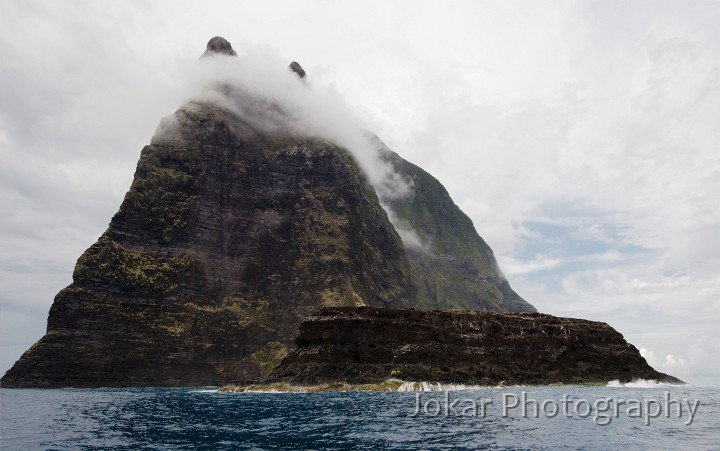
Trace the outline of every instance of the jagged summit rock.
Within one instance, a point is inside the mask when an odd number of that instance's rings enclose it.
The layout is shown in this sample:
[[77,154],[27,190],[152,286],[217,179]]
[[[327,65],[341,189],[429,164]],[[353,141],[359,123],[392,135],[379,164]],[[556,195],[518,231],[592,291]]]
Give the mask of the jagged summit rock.
[[215,36],[208,42],[206,51],[201,55],[204,57],[216,54],[219,54],[231,56],[237,56],[237,54],[233,48],[229,41],[224,38],[219,36]]
[[295,62],[297,61],[292,61],[289,66],[290,69],[302,79],[306,80],[306,73],[299,63]]

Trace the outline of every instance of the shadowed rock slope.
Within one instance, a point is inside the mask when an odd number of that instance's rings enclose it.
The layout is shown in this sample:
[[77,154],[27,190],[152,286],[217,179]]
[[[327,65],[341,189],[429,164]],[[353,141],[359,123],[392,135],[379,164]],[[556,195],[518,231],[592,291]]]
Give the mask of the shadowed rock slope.
[[507,384],[602,383],[614,380],[625,382],[638,378],[673,383],[684,383],[676,378],[653,370],[634,346],[626,342],[623,336],[605,323],[533,313],[447,312],[360,307],[356,308],[328,308],[301,325],[296,348],[281,363],[269,377],[268,382],[286,382],[297,385],[344,382],[352,384],[378,383],[391,378],[414,381],[486,385]]
[[[257,380],[288,353],[302,320],[325,306],[365,306],[486,309],[500,311],[535,310],[511,291],[499,273],[491,252],[437,180],[392,153],[393,163],[415,183],[413,198],[394,203],[402,219],[416,227],[431,253],[406,249],[362,171],[349,151],[320,139],[281,132],[268,133],[247,117],[213,103],[192,101],[162,122],[150,145],[143,148],[132,185],[105,233],[77,260],[72,284],[57,294],[50,310],[46,335],[26,352],[1,380],[3,387],[189,386]],[[229,42],[218,37],[211,39],[205,56],[235,57]],[[240,97],[256,115],[283,116],[278,106]],[[302,70],[298,64],[288,78]]]

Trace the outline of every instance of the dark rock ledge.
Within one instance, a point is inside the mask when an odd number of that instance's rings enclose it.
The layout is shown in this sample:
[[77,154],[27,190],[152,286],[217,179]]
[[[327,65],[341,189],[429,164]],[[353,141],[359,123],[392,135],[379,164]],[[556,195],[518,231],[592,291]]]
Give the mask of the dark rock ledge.
[[453,311],[424,311],[367,307],[351,308],[340,307],[325,309],[301,325],[296,347],[265,380],[265,386],[278,387],[316,386],[320,384],[341,389],[345,387],[394,388],[398,385],[385,382],[394,380],[439,382],[444,384],[501,385],[594,384],[617,380],[623,382],[640,379],[682,384],[679,379],[656,371],[649,366],[636,347],[626,341],[621,334],[605,323],[533,313],[504,313]]

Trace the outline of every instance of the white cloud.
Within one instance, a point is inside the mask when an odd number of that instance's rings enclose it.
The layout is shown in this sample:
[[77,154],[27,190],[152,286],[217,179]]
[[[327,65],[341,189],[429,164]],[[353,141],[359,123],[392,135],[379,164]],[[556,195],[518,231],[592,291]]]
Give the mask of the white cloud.
[[499,263],[506,276],[521,275],[555,268],[564,263],[562,260],[545,255],[536,255],[530,259],[524,259],[520,260],[507,257],[499,257]]
[[583,240],[587,240],[600,241],[607,244],[612,244],[615,240],[607,234],[602,224],[595,223],[587,226],[581,226],[577,228],[573,235],[577,239]]

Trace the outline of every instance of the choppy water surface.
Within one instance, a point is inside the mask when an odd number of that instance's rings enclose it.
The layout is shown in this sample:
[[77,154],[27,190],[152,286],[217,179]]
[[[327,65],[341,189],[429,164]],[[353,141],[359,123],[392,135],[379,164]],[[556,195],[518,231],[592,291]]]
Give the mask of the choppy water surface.
[[[415,393],[384,393],[360,392],[303,394],[271,393],[220,393],[213,390],[183,389],[0,390],[0,446],[3,450],[22,449],[90,449],[112,447],[118,449],[555,449],[668,449],[680,446],[690,449],[720,449],[720,390],[682,386],[648,386],[642,385],[599,387],[513,387]],[[691,423],[690,410],[695,408]]]

